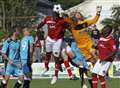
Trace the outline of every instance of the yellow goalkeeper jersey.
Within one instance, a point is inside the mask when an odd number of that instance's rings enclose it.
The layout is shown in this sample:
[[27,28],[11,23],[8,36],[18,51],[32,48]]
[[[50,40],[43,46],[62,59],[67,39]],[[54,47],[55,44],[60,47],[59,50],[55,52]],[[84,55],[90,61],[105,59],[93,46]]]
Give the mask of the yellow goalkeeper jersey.
[[100,16],[98,15],[96,15],[93,19],[89,19],[81,21],[79,21],[76,23],[73,22],[71,18],[66,18],[65,20],[66,22],[71,24],[72,28],[71,29],[72,34],[77,44],[78,48],[80,48],[82,53],[83,53],[86,58],[88,59],[92,58],[92,53],[90,52],[92,52],[96,49],[91,48],[93,47],[93,42],[90,36],[86,30],[87,27],[92,25],[95,24],[98,20]]

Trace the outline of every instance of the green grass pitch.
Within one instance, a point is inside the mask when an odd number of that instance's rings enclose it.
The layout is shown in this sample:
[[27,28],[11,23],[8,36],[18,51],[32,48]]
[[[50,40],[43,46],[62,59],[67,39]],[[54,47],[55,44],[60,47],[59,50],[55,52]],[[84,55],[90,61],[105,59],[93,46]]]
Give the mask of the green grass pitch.
[[[59,79],[55,85],[50,85],[50,83],[51,79],[34,79],[33,81],[32,79],[31,88],[81,88],[80,85],[80,80],[76,80],[76,81],[64,79]],[[107,88],[120,88],[120,79],[109,79],[111,80],[107,80]],[[13,88],[13,86],[15,82],[15,80],[10,80],[9,83],[9,88]],[[88,85],[88,88],[90,88],[89,85],[90,84],[86,84]],[[98,85],[99,87],[97,88],[100,88],[100,85]]]

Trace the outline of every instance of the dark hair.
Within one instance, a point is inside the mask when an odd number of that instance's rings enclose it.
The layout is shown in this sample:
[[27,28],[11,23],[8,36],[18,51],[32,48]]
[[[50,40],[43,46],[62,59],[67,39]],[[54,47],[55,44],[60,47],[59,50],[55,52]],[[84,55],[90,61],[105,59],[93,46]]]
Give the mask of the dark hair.
[[108,25],[107,24],[104,28],[104,29],[109,30],[108,33],[109,35],[112,31],[112,26]]
[[11,28],[9,33],[8,36],[9,37],[11,37],[13,34],[14,33],[17,31],[17,27],[15,26]]
[[81,13],[77,11],[76,13],[75,11],[75,15],[78,14],[81,16],[81,20],[84,20],[85,18],[82,13]]
[[105,37],[109,36],[111,34],[112,30],[112,26],[108,25],[104,26],[104,27],[101,32],[102,32],[101,35],[103,35]]

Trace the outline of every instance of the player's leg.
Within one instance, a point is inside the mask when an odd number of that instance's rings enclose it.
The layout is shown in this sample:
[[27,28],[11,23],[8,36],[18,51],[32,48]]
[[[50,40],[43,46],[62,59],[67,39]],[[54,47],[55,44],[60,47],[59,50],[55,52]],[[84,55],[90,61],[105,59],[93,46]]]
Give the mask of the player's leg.
[[55,84],[58,78],[58,74],[60,66],[59,60],[60,56],[61,47],[62,43],[62,39],[58,39],[53,45],[53,55],[55,62],[55,71],[54,76],[51,82],[51,84]]
[[1,83],[0,81],[1,85],[0,83],[0,88],[1,88],[2,84],[1,86],[3,80],[5,80],[5,67],[4,63],[0,63],[0,75],[2,78]]
[[96,76],[100,73],[101,67],[100,59],[99,61],[98,59],[94,66],[92,72],[92,84],[93,88],[97,88],[98,81],[98,77]]
[[90,70],[88,68],[87,71],[85,73],[88,78],[88,81],[90,85],[90,88],[93,88],[92,83],[92,77],[91,79],[92,75],[92,74]]
[[[93,88],[92,85],[92,81],[91,76],[92,78],[92,73],[91,72],[88,64],[85,57],[81,54],[81,58],[83,65],[83,73],[85,73],[88,78],[88,82],[89,82],[91,88]],[[83,86],[84,88],[84,86],[87,87],[86,84],[85,80]]]
[[61,53],[62,51],[62,57],[64,60],[64,64],[67,70],[69,76],[72,81],[74,78],[74,76],[72,72],[71,68],[69,64],[69,58],[67,54],[68,53],[69,55],[69,52],[72,52],[70,47],[68,46],[67,45],[65,49],[62,49]]
[[55,61],[55,72],[51,82],[51,84],[55,84],[58,78],[58,74],[60,66],[58,59],[60,59],[58,57],[54,57]]
[[42,74],[46,73],[49,69],[49,62],[51,58],[52,50],[52,43],[53,45],[52,41],[50,41],[49,37],[48,39],[47,37],[45,46],[46,48],[46,53],[44,61],[45,69],[46,70],[42,72]]
[[23,66],[24,79],[24,81],[23,88],[30,88],[30,84],[32,79],[32,70],[31,65],[27,64],[29,63],[24,63]]
[[50,52],[46,52],[45,59],[44,58],[44,63],[45,69],[39,74],[44,75],[49,69],[49,62],[51,58],[51,54],[53,53]]
[[[92,45],[93,45],[91,41],[89,41],[87,46],[81,49],[81,51],[84,55],[85,56],[85,60],[86,60],[92,63],[92,65],[94,65],[96,61],[95,50],[96,49],[93,49]],[[89,77],[88,81],[91,87],[92,88],[93,88],[92,80],[91,77],[92,73],[90,72],[90,68],[86,71],[86,75]],[[97,78],[95,74],[93,74],[93,80],[97,81]],[[84,61],[84,65],[88,66],[85,64],[87,64],[84,60],[83,63]],[[94,84],[96,87],[97,84],[98,83]],[[89,72],[89,76],[88,74]],[[90,74],[91,74],[91,75],[90,76]]]
[[[93,45],[92,41],[88,41],[90,42],[87,47],[86,50],[90,51],[87,53],[86,53],[88,57],[89,55],[89,57],[88,61],[92,63],[91,65],[94,66],[98,58],[97,59],[96,51],[93,47]],[[89,71],[90,69],[90,67],[87,73],[89,72],[91,74],[87,76],[89,77],[88,81],[91,87],[92,88],[97,87],[97,81],[98,82],[97,75],[93,73],[93,74]],[[92,74],[92,78],[91,80],[91,76]],[[92,81],[96,81],[96,82],[94,82]],[[93,87],[93,85],[94,85],[94,86]]]
[[2,80],[1,84],[1,88],[7,88],[7,86],[10,76],[6,75],[5,77],[6,78]]
[[84,66],[86,70],[85,73],[88,78],[88,81],[90,85],[90,88],[93,88],[92,83],[92,77],[91,79],[92,75],[90,64],[88,66],[88,64],[85,59],[85,64],[83,61]]
[[92,77],[92,86],[93,88],[97,88],[98,81],[97,74],[94,74],[93,72]]
[[14,88],[20,88],[22,85],[24,78],[23,76],[19,76],[19,77],[17,81],[14,86]]
[[60,55],[59,63],[60,65],[59,69],[62,73],[63,72],[62,63],[63,65],[64,61]]
[[11,76],[14,69],[12,65],[8,64],[6,67],[5,76],[1,83],[1,88],[7,88],[7,86],[10,76]]
[[[93,88],[92,85],[92,81],[91,76],[92,78],[92,72],[91,74],[90,68],[87,61],[86,62],[86,58],[81,54],[81,59],[83,64],[83,68],[84,72],[88,78],[88,82],[89,82],[91,88]],[[86,84],[85,82],[83,86],[86,86]]]
[[24,80],[23,88],[30,88],[30,84],[31,80]]
[[22,84],[24,79],[23,72],[21,68],[16,67],[14,71],[15,73],[18,77],[18,79],[14,86],[14,88],[20,88]]
[[98,75],[99,75],[99,77],[101,88],[106,88],[105,75],[106,75],[111,64],[112,63],[107,61],[103,61],[99,63],[101,63],[101,68]]
[[76,55],[77,56],[72,59],[73,63],[77,64],[79,66],[79,70],[81,81],[81,86],[82,88],[86,88],[87,87],[85,83],[84,73],[88,70],[88,65],[86,61],[85,60],[84,56],[79,52],[78,51],[77,49]]
[[87,88],[87,84],[86,86],[85,81],[84,74],[86,70],[85,68],[79,68],[79,72],[81,80],[80,82],[81,84],[81,88]]
[[80,49],[78,48],[75,42],[72,42],[71,47],[71,48],[75,55],[76,56],[72,57],[72,62],[74,63],[79,67],[80,77],[82,80],[81,81],[81,85],[83,86],[87,86],[85,84],[84,75],[83,74],[87,71],[88,67],[88,65],[86,59],[83,54],[82,54]]
[[7,88],[7,83],[4,77],[1,82],[0,88]]
[[99,77],[101,88],[106,88],[106,87],[105,83],[106,85],[105,80],[104,76],[100,76],[99,74]]

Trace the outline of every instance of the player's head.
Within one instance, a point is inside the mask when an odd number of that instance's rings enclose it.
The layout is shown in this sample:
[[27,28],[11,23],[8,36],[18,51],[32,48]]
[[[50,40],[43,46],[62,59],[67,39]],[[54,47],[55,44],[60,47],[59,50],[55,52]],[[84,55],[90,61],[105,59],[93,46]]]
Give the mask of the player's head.
[[11,31],[10,32],[9,37],[12,37],[17,38],[19,36],[19,32],[17,28],[18,27],[12,27]]
[[54,5],[53,8],[53,16],[57,17],[61,17],[61,14],[64,12],[60,4],[56,4],[58,5]]
[[32,30],[28,28],[24,28],[23,31],[23,35],[25,36],[29,36],[30,34],[30,30]]
[[109,36],[111,34],[112,30],[112,26],[108,25],[104,26],[104,28],[102,30],[102,36],[105,37]]
[[80,20],[83,20],[84,19],[83,15],[79,12],[76,12],[75,15],[76,18]]

